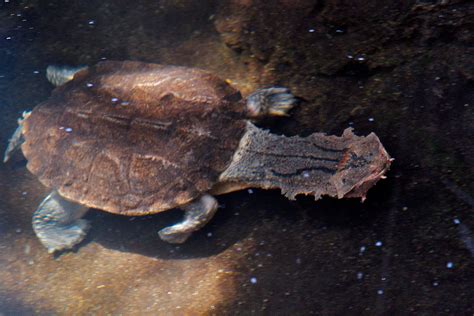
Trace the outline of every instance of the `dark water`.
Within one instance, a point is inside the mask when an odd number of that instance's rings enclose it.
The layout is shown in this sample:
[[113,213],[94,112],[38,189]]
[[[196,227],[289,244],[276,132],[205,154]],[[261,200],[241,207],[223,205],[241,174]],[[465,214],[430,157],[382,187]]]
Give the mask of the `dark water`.
[[7,1],[0,4],[0,150],[4,149],[21,113],[46,99],[53,89],[44,76],[48,64],[91,65],[103,59],[132,60],[200,67],[211,70],[246,94],[257,88],[272,85],[286,86],[306,101],[287,118],[262,123],[276,133],[307,135],[316,130],[338,135],[349,125],[361,136],[375,131],[395,160],[387,179],[370,190],[367,201],[325,199],[315,202],[308,197],[289,202],[276,191],[244,191],[218,197],[221,207],[213,221],[180,247],[161,242],[156,231],[179,220],[182,213],[173,211],[146,217],[123,217],[92,210],[87,215],[93,226],[85,241],[72,251],[50,256],[32,233],[31,214],[48,192],[26,169],[23,157],[16,155],[9,164],[0,166],[0,314],[266,314],[270,315],[307,314],[423,314],[470,315],[474,314],[473,177],[474,101],[473,30],[473,4],[468,1],[354,1],[347,4],[336,1],[298,0],[263,1],[251,0],[202,1]]

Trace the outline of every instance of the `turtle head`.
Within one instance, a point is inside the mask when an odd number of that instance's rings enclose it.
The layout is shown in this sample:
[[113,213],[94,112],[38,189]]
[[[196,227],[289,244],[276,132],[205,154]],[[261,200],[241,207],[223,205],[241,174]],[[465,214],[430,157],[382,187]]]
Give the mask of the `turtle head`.
[[[368,190],[380,180],[385,178],[385,173],[389,170],[391,163],[394,159],[390,157],[378,138],[373,132],[366,137],[361,138],[346,149],[341,160],[338,165],[338,169],[332,179],[337,191],[338,198],[360,198],[364,202]],[[349,129],[344,132],[344,136],[352,135],[352,131]]]

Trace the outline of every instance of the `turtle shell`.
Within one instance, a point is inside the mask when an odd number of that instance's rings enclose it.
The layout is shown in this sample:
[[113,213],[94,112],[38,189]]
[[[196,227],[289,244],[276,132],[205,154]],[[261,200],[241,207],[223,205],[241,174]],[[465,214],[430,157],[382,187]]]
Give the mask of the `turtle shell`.
[[211,73],[198,69],[127,61],[123,62],[106,61],[77,73],[73,80],[55,89],[49,99],[35,107],[24,123],[23,134],[25,139],[22,150],[28,162],[27,167],[43,184],[56,190],[65,198],[87,206],[125,215],[141,215],[155,213],[185,204],[201,195],[213,186],[221,173],[228,166],[245,130],[244,103],[239,92]]

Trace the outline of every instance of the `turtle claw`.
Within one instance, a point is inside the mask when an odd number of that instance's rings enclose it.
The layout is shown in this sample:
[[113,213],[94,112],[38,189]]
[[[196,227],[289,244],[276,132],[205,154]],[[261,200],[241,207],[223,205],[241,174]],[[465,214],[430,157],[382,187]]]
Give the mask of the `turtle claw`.
[[288,88],[280,87],[272,87],[270,88],[257,90],[247,98],[247,108],[248,112],[251,117],[274,116],[288,116],[288,112],[298,103],[298,99],[292,94]]
[[198,230],[208,223],[212,218],[217,210],[218,206],[217,200],[210,195],[203,195],[200,199],[182,207],[185,212],[185,217],[183,221],[172,226],[163,229],[158,232],[161,239],[167,242],[175,244],[180,244],[185,242],[190,237],[193,232]]
[[87,207],[72,203],[61,198],[57,192],[53,191],[50,195],[45,198],[33,215],[33,228],[37,236],[43,245],[47,248],[49,253],[71,248],[82,241],[88,231],[89,225],[87,221],[79,218],[87,211]]
[[43,245],[48,249],[48,253],[54,253],[54,252],[66,249],[70,249],[74,246],[82,241],[87,233],[89,226],[88,221],[83,219],[79,219],[73,224],[65,226],[60,228],[54,229],[50,229],[47,234],[42,233],[38,233],[38,237]]
[[181,244],[185,242],[191,235],[193,233],[189,232],[180,232],[180,227],[176,225],[168,227],[166,227],[159,231],[159,235],[162,240],[169,243],[174,244]]

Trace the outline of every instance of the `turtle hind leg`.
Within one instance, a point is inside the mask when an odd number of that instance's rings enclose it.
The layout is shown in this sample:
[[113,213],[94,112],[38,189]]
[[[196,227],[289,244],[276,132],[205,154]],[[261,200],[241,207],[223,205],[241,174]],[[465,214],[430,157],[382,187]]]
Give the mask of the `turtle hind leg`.
[[167,227],[159,231],[160,238],[168,243],[179,244],[184,243],[190,236],[193,232],[198,230],[209,222],[217,211],[218,205],[217,201],[213,196],[205,194],[200,199],[190,203],[182,208],[185,212],[185,216],[183,221],[172,226]]
[[87,68],[86,66],[75,67],[63,66],[49,65],[46,70],[46,76],[49,82],[56,86],[60,86],[73,79],[76,73]]
[[49,253],[65,249],[69,249],[83,240],[89,227],[88,223],[85,219],[80,219],[87,211],[87,207],[67,201],[59,196],[58,192],[54,191],[45,198],[33,215],[33,228],[37,236],[43,245],[47,248]]
[[250,117],[279,116],[287,116],[289,111],[300,101],[293,95],[288,88],[280,87],[272,87],[264,89],[259,89],[247,97],[247,110]]
[[18,126],[17,128],[9,140],[9,142],[7,148],[4,153],[3,162],[6,163],[16,151],[20,148],[22,143],[24,142],[24,139],[22,135],[23,123],[24,119],[25,119],[29,116],[31,112],[27,112],[25,111],[22,118],[18,119]]

